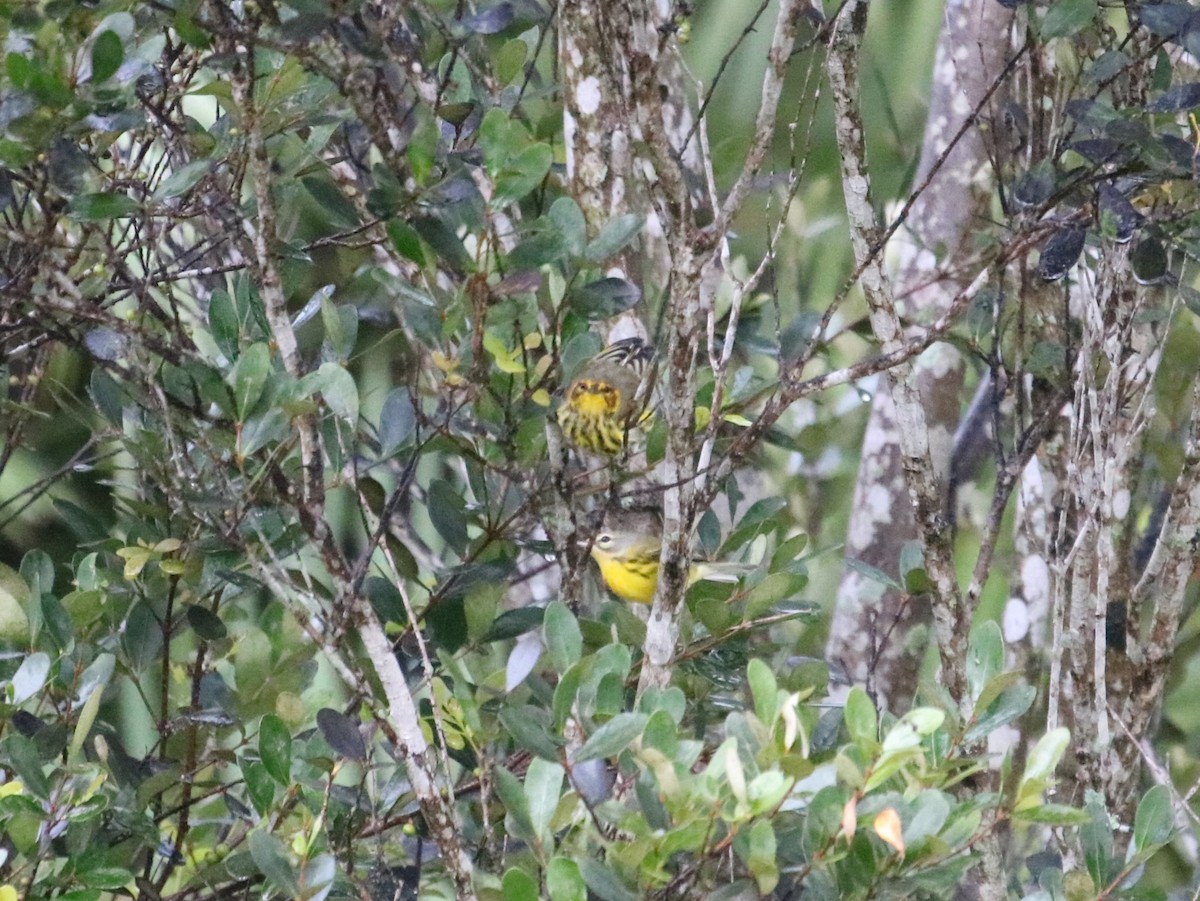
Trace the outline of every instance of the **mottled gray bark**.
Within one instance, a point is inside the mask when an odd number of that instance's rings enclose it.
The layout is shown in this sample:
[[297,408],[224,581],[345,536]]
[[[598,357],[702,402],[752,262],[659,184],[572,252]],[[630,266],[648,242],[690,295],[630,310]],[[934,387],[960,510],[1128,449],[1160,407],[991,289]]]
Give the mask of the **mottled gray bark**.
[[[927,321],[944,312],[953,297],[978,273],[971,236],[991,205],[995,185],[983,132],[976,123],[976,116],[989,117],[998,100],[985,101],[1006,64],[1012,13],[993,0],[949,0],[937,52],[925,136],[914,184],[923,188],[891,243],[900,250],[895,292],[897,311],[907,321]],[[932,612],[927,598],[901,595],[848,568],[841,583],[827,651],[855,684],[863,684],[892,705],[903,706],[914,693]],[[876,390],[865,436],[845,555],[895,575],[902,546],[917,537],[912,499],[906,484],[896,411],[890,391]],[[921,396],[934,475],[946,486],[953,438],[961,414],[962,360],[948,345],[937,345],[918,358],[913,379]]]

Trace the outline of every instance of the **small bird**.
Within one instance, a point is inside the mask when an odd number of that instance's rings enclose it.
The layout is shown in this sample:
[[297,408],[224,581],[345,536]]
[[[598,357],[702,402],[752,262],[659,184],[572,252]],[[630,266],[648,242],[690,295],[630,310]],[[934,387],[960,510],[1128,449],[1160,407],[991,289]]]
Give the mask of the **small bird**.
[[[604,583],[615,596],[632,603],[648,604],[652,602],[658,580],[661,545],[661,527],[656,517],[643,514],[629,517],[618,525],[606,523],[590,547],[590,555],[598,565]],[[720,562],[693,562],[689,574],[689,585],[699,580],[708,580],[733,583],[750,570],[749,565]]]
[[639,397],[639,389],[654,357],[654,347],[639,337],[629,337],[606,347],[584,365],[582,372],[569,385],[557,413],[557,420],[567,440],[581,449],[594,453],[614,456],[625,447],[626,436],[631,428],[644,425],[652,416],[647,404],[649,392],[644,390]]

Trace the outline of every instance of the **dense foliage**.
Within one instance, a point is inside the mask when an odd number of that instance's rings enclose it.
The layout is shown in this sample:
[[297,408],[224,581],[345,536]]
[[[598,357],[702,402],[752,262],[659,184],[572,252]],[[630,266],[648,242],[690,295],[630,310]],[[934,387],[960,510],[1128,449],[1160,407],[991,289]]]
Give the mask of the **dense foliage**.
[[[1135,886],[1184,807],[1164,780],[1143,795],[1129,834],[1114,831],[1100,793],[1074,805],[1052,797],[1071,733],[1038,720],[1043,680],[1009,668],[998,618],[1006,574],[997,572],[968,638],[968,698],[950,698],[931,682],[910,710],[886,710],[859,687],[834,704],[820,647],[846,519],[864,394],[883,387],[860,296],[839,287],[853,270],[829,189],[832,137],[805,75],[820,68],[827,31],[818,20],[798,43],[773,165],[782,174],[807,152],[811,172],[762,182],[741,215],[711,320],[718,335],[730,321],[734,285],[768,257],[770,276],[738,312],[728,379],[699,359],[692,451],[738,462],[697,522],[699,553],[748,564],[738,586],[699,583],[688,591],[671,685],[637,692],[646,617],[605,595],[579,546],[611,503],[646,502],[670,437],[660,416],[640,452],[610,463],[565,448],[552,416],[562,387],[604,343],[613,320],[635,317],[665,349],[669,287],[634,271],[653,208],[597,220],[570,193],[553,9],[539,2],[374,4],[307,1],[239,3],[0,3],[6,62],[0,74],[0,370],[8,388],[0,412],[0,898],[402,898],[462,895],[460,848],[480,898],[531,899],[949,897],[995,838],[1010,849],[1012,892],[1031,898],[1115,897]],[[1013,143],[1041,140],[1054,151],[1011,177],[979,252],[993,261],[1031,254],[1045,283],[1086,269],[1095,246],[1134,238],[1130,264],[1140,283],[1160,285],[1139,321],[1171,332],[1168,365],[1195,354],[1196,139],[1178,124],[1200,101],[1177,51],[1200,51],[1199,15],[1184,3],[1148,4],[1118,28],[1094,0],[1061,0],[1028,8],[1028,53],[1055,55],[1074,85],[1053,123],[1013,124]],[[985,373],[1003,362],[1046,403],[1072,363],[1071,327],[1026,334],[1025,310],[982,292],[945,333]],[[1150,471],[1164,479],[1181,469],[1188,375],[1165,387]],[[718,26],[730,12],[699,4],[662,37],[718,50],[691,61],[706,72],[734,44]],[[733,95],[709,112],[737,134],[713,148],[723,191],[754,128]],[[871,579],[917,597],[929,582],[915,545],[888,572],[850,561]],[[896,124],[892,142],[870,135],[896,172],[912,168],[920,128]],[[812,379],[757,441],[738,444],[771,398],[801,382]],[[1167,709],[1168,738],[1195,748],[1196,715]],[[1126,97],[1112,86],[1150,59],[1155,73],[1143,96]],[[922,59],[896,62],[899,103],[918,90]],[[1028,741],[1016,753],[988,755],[988,741],[1018,727]],[[876,13],[937,26],[919,2]],[[757,81],[762,62],[743,47],[733,66]],[[1048,828],[1059,827],[1064,857],[1044,853]],[[416,705],[406,721],[391,666]],[[861,367],[823,392],[820,374]],[[758,7],[730,3],[744,29]],[[894,111],[887,97],[869,107],[883,123]],[[1181,869],[1150,871],[1162,886]]]

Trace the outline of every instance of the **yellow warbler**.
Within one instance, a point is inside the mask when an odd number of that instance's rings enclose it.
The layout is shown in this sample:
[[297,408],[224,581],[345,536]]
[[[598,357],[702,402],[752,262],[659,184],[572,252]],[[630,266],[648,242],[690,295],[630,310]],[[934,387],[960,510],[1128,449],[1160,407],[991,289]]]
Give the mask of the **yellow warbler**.
[[[652,602],[658,580],[661,543],[661,532],[656,519],[649,517],[640,517],[618,526],[606,524],[590,547],[590,554],[598,565],[603,580],[610,591],[619,598],[634,603],[648,604]],[[746,564],[697,562],[692,564],[689,574],[689,584],[702,580],[735,582],[750,569]]]
[[567,440],[584,450],[599,454],[614,455],[623,450],[629,429],[644,424],[652,415],[647,408],[648,391],[638,392],[654,354],[654,347],[638,337],[630,337],[608,346],[585,364],[581,372],[569,385],[557,413],[558,422]]

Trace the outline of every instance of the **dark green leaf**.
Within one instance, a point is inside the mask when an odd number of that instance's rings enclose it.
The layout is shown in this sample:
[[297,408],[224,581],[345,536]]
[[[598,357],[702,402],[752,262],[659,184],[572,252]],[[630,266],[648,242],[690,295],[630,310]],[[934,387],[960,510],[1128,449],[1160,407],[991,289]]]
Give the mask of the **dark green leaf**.
[[1076,263],[1083,250],[1086,234],[1084,229],[1069,225],[1054,232],[1042,247],[1038,267],[1038,274],[1044,281],[1054,281],[1062,278]]
[[531,605],[506,611],[497,617],[486,634],[479,639],[480,643],[486,643],[514,638],[537,628],[542,624],[545,613],[545,608]]
[[589,890],[593,893],[602,901],[638,901],[639,896],[625,887],[618,876],[606,863],[590,858],[586,858],[578,861],[585,882]]
[[270,714],[263,717],[259,732],[259,752],[261,760],[269,775],[278,783],[286,788],[291,786],[292,737],[289,729],[278,716]]
[[92,83],[97,84],[107,81],[119,69],[124,58],[124,50],[120,37],[111,30],[105,30],[97,36],[92,48]]
[[302,179],[303,186],[318,204],[322,212],[329,216],[329,224],[343,229],[357,227],[360,223],[357,209],[333,182],[325,178],[315,176]]
[[1135,280],[1141,285],[1152,285],[1161,284],[1170,280],[1167,252],[1163,244],[1153,237],[1146,237],[1137,243],[1129,257]]
[[256,761],[243,761],[240,766],[250,802],[259,816],[266,816],[269,812],[274,799],[275,787],[275,782],[262,764]]
[[641,291],[633,283],[617,277],[606,277],[583,286],[571,292],[568,296],[568,304],[573,311],[590,320],[607,319],[633,307],[641,297]]
[[400,449],[409,446],[415,436],[416,424],[416,414],[409,391],[404,388],[395,388],[389,394],[384,403],[380,416],[379,431],[380,451],[381,457],[389,457]]
[[531,705],[503,707],[498,715],[501,724],[517,745],[547,760],[557,761],[561,753],[562,740],[551,734],[549,717],[545,710]]
[[246,349],[238,359],[231,374],[231,378],[237,412],[240,419],[245,420],[261,396],[271,370],[271,356],[267,343],[257,342]]
[[1086,867],[1095,887],[1107,886],[1114,874],[1118,863],[1114,858],[1114,845],[1112,832],[1103,796],[1094,790],[1087,790],[1085,807],[1089,820],[1080,828],[1080,838],[1083,848]]
[[342,756],[356,760],[365,760],[367,755],[366,746],[356,721],[331,708],[321,708],[316,715],[317,726],[326,742],[334,751]]
[[459,490],[446,481],[440,479],[433,481],[429,488],[427,506],[430,518],[438,533],[452,550],[460,554],[465,551],[468,539],[465,511],[465,502]]
[[401,255],[422,267],[427,263],[419,235],[411,225],[401,220],[393,220],[387,224],[387,230],[393,246]]
[[241,326],[233,300],[226,291],[215,291],[209,300],[208,313],[209,327],[218,348],[227,359],[232,360],[236,358],[238,351]]
[[208,609],[202,606],[193,604],[187,607],[186,616],[189,624],[200,638],[207,641],[217,641],[226,637],[227,631],[225,625],[219,617]]

